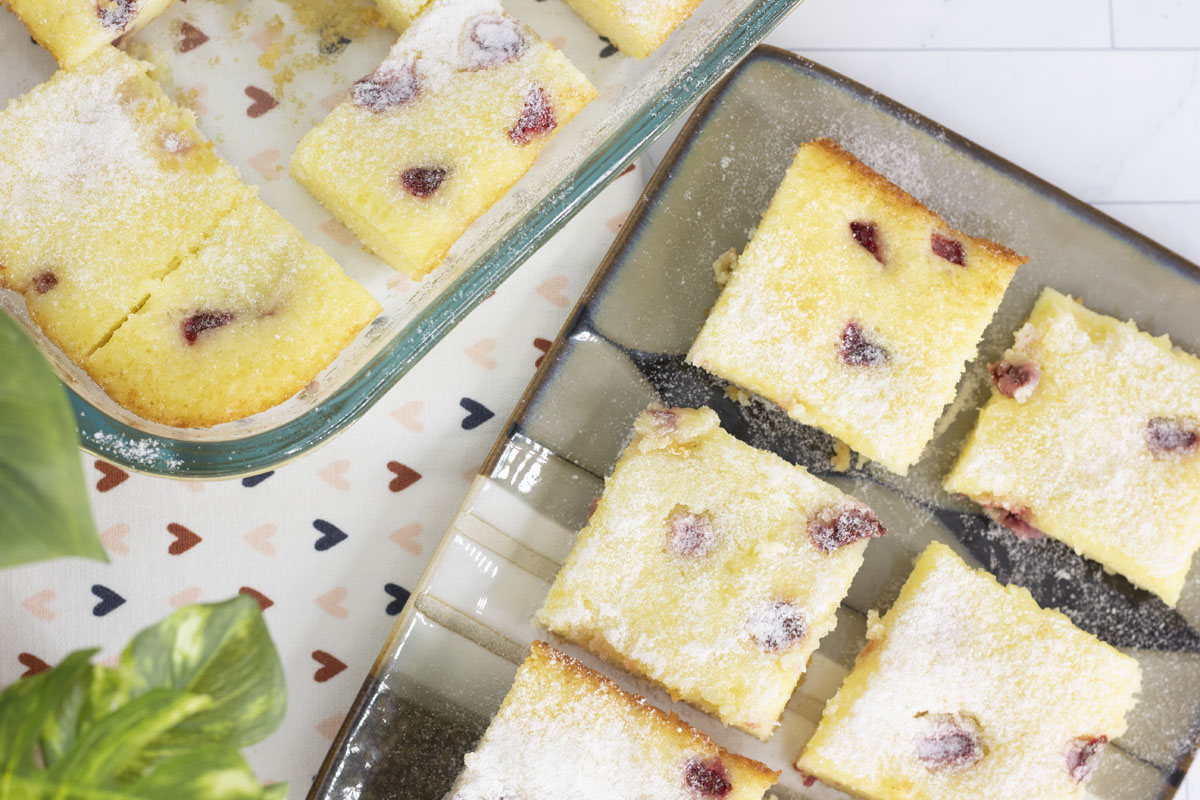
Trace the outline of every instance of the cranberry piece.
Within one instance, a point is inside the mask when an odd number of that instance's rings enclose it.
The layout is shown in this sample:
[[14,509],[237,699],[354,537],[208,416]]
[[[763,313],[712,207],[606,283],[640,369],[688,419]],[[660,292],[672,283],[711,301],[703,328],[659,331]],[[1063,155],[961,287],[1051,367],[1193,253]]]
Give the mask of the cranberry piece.
[[103,26],[116,31],[123,31],[138,14],[138,5],[137,0],[99,0],[97,7],[97,14]]
[[880,264],[884,264],[880,244],[878,228],[876,224],[871,222],[853,221],[849,223],[851,232],[857,243],[873,255]]
[[591,517],[595,512],[598,507],[600,501],[600,497],[598,496],[592,499],[589,506],[587,517],[590,520]]
[[652,408],[648,410],[655,427],[663,434],[668,434],[674,432],[677,428],[678,418],[675,412],[669,409],[659,408]]
[[978,725],[968,716],[960,714],[929,714],[924,717],[928,726],[926,732],[916,740],[915,747],[917,757],[930,772],[960,771],[969,767],[984,757]]
[[448,169],[441,167],[412,167],[404,170],[401,174],[400,179],[403,186],[408,193],[417,198],[428,198],[435,193],[448,175]]
[[702,798],[723,798],[729,795],[733,788],[727,770],[718,758],[703,760],[694,757],[688,761],[684,768],[684,781],[686,786]]
[[182,333],[189,345],[194,344],[199,336],[206,331],[221,327],[233,321],[233,314],[226,312],[198,311],[187,318],[181,324]]
[[667,533],[666,542],[668,551],[678,556],[689,557],[699,557],[705,555],[713,549],[716,539],[715,531],[711,520],[707,514],[695,514],[681,507],[673,511],[667,521]]
[[484,16],[468,24],[460,55],[469,70],[476,70],[489,68],[519,59],[527,49],[527,43],[516,21],[507,16]]
[[1195,431],[1184,428],[1176,421],[1165,418],[1154,418],[1148,421],[1144,434],[1149,449],[1156,454],[1161,454],[1171,452],[1189,452],[1195,449],[1199,438]]
[[749,630],[752,639],[757,646],[766,651],[779,652],[785,651],[803,640],[807,633],[807,623],[799,608],[789,602],[780,600],[772,603],[758,610],[749,620]]
[[159,136],[159,143],[163,150],[172,155],[180,156],[186,154],[194,148],[195,144],[191,137],[181,132],[170,130],[163,130]]
[[1044,538],[1044,533],[1032,524],[1033,515],[1030,509],[1021,505],[1010,505],[1006,507],[998,505],[986,505],[984,510],[995,522],[1007,528],[1021,540]]
[[508,133],[509,139],[519,146],[527,145],[536,136],[553,131],[558,126],[552,103],[545,89],[541,87],[535,87],[526,94],[522,113]]
[[1036,387],[1040,379],[1040,367],[1037,362],[1026,360],[1019,361],[1006,358],[989,366],[989,372],[993,382],[999,392],[1008,397],[1022,401],[1028,398]]
[[887,532],[874,513],[864,506],[848,505],[849,506],[827,508],[810,518],[808,526],[808,532],[813,545],[823,553],[830,553],[846,545],[864,538],[881,537]]
[[931,235],[931,248],[935,255],[959,266],[965,266],[965,253],[962,243],[955,239],[943,235],[934,231]]
[[421,91],[421,81],[413,64],[408,64],[403,66],[385,65],[356,82],[352,88],[352,99],[355,104],[366,108],[378,114],[413,101]]
[[1070,744],[1066,757],[1066,767],[1070,778],[1076,783],[1083,783],[1094,771],[1096,759],[1108,741],[1108,737],[1103,735],[1098,737],[1080,737],[1073,740]]
[[843,330],[839,347],[839,357],[846,364],[850,366],[876,366],[886,363],[889,357],[887,351],[882,347],[870,341],[856,322],[848,322]]
[[44,294],[52,290],[57,286],[59,281],[55,273],[48,270],[39,274],[33,278],[32,284],[35,290],[39,294]]

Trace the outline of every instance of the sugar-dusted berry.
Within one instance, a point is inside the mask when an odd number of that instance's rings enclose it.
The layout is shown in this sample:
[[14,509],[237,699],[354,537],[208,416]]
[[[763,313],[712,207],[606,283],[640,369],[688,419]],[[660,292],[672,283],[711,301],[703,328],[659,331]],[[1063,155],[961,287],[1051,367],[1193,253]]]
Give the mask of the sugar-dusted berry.
[[1147,445],[1153,453],[1157,454],[1190,452],[1196,449],[1197,442],[1200,438],[1195,430],[1188,429],[1176,420],[1165,418],[1153,418],[1148,421],[1144,435]]
[[931,248],[935,255],[958,266],[965,266],[965,253],[962,243],[956,239],[934,231],[931,235]]
[[433,195],[440,187],[449,173],[446,168],[436,166],[409,167],[401,172],[400,181],[404,189],[411,195],[418,198],[427,198]]
[[100,0],[97,4],[97,14],[103,26],[114,31],[124,31],[138,14],[138,5],[137,0]]
[[915,742],[915,752],[917,757],[930,772],[956,772],[969,768],[983,757],[982,737],[978,724],[968,715],[960,713],[953,714],[937,713],[922,716],[924,729]]
[[508,133],[510,140],[521,146],[527,145],[537,136],[551,132],[558,126],[552,102],[546,90],[540,86],[529,90],[525,97],[521,114]]
[[781,652],[789,649],[803,640],[807,634],[807,622],[805,616],[798,607],[787,601],[777,600],[761,608],[751,616],[748,626],[751,638],[758,648],[773,652]]
[[1091,775],[1095,768],[1096,761],[1108,740],[1107,736],[1102,735],[1097,737],[1080,737],[1073,740],[1068,747],[1066,757],[1066,768],[1071,780],[1077,783],[1082,783]]
[[352,99],[355,104],[376,113],[381,113],[404,105],[412,101],[419,95],[421,88],[421,81],[414,64],[410,63],[402,65],[386,64],[356,82],[352,88]]
[[1032,524],[1033,514],[1029,508],[1019,504],[995,504],[984,506],[984,510],[991,519],[1008,529],[1020,539],[1038,539],[1044,537],[1044,533]]
[[40,273],[33,278],[32,284],[35,290],[39,294],[45,294],[55,288],[58,284],[59,280],[56,274],[49,269]]
[[733,788],[728,771],[718,758],[701,759],[693,758],[684,765],[684,784],[700,798],[724,798],[730,794]]
[[843,330],[840,340],[838,354],[842,362],[850,366],[877,366],[885,363],[890,359],[887,350],[869,339],[857,323],[852,321],[847,323]]
[[1022,402],[1028,398],[1036,388],[1040,379],[1041,371],[1038,363],[1027,358],[1016,356],[1010,356],[989,366],[989,372],[994,385],[1002,395]]
[[672,512],[667,521],[666,547],[668,552],[681,557],[697,558],[705,555],[713,549],[716,543],[716,534],[712,521],[707,513],[696,514],[681,506]]
[[461,59],[468,70],[486,69],[516,60],[524,54],[528,46],[517,22],[510,17],[499,15],[487,15],[472,20],[467,24],[461,48]]
[[808,532],[813,545],[823,553],[830,553],[857,540],[882,536],[887,532],[873,511],[864,506],[855,504],[824,508],[811,517],[808,524]]

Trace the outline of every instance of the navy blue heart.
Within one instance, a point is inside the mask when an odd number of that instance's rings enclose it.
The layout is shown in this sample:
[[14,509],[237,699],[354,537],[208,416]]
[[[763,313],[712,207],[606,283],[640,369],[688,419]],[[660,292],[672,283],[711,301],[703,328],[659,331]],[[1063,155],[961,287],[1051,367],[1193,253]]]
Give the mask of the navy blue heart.
[[91,591],[100,601],[93,609],[93,614],[98,617],[103,617],[125,603],[126,599],[114,591],[100,584],[96,584],[91,587]]
[[465,430],[471,430],[483,424],[489,420],[494,416],[494,412],[473,399],[465,397],[460,400],[461,407],[468,412],[468,416],[462,421],[462,428]]
[[389,602],[386,609],[386,613],[393,616],[399,614],[403,609],[410,595],[410,591],[394,583],[386,583],[384,588],[388,595],[395,598]]
[[244,477],[241,482],[244,487],[252,488],[258,485],[274,474],[273,470],[255,475]]
[[331,548],[347,538],[347,534],[333,524],[321,519],[318,519],[313,522],[313,527],[323,535],[316,542],[314,546],[317,551],[324,551]]

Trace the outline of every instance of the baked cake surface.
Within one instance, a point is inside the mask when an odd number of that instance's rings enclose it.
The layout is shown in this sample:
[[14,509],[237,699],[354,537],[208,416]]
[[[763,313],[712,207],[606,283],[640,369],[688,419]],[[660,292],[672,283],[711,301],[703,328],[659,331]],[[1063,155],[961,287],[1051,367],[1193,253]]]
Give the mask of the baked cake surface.
[[376,6],[396,31],[403,32],[419,14],[429,4],[431,0],[376,0]]
[[799,467],[745,444],[722,430],[712,409],[651,409],[638,416],[635,437],[616,465],[595,510],[555,582],[536,620],[548,629],[664,686],[676,700],[682,699],[764,740],[769,737],[820,639],[834,627],[836,611],[862,562],[868,538],[885,532],[870,509]]
[[992,516],[1022,536],[1049,534],[1174,605],[1178,599],[1200,538],[1200,359],[1172,347],[1167,336],[1155,338],[1138,330],[1134,324],[1098,314],[1052,289],[1045,289],[1004,359],[992,367],[994,390],[945,485],[948,491],[964,493],[984,505]]
[[1000,586],[988,573],[970,568],[946,546],[935,542],[920,557],[894,605],[881,620],[873,615],[868,623],[868,642],[797,762],[798,769],[838,788],[872,800],[966,798],[982,797],[1015,800],[1080,798],[1105,744],[1125,731],[1125,715],[1132,707],[1141,682],[1138,662],[1076,628],[1059,612],[1040,609],[1025,588]]
[[597,94],[589,82],[559,51],[503,11],[498,0],[435,0],[406,30],[381,66],[352,87],[352,96],[304,137],[291,162],[292,173],[336,216],[386,262],[416,279],[440,265],[453,242],[527,171],[548,140]]
[[689,353],[688,361],[779,404],[796,420],[821,428],[868,457],[901,474],[919,458],[945,405],[952,401],[961,374],[1023,258],[998,245],[954,230],[941,218],[828,139],[803,144]]
[[220,161],[196,131],[193,115],[168,100],[146,73],[150,65],[134,60],[112,47],[104,47],[74,69],[62,70],[0,113],[0,286],[22,292],[34,321],[74,360],[81,361],[147,296],[151,285],[202,239],[234,204],[252,195],[232,167]]
[[624,53],[639,59],[645,58],[662,45],[675,28],[688,19],[700,4],[700,0],[567,0],[568,5],[601,35],[607,38]]
[[524,800],[610,800],[614,798],[653,798],[657,800],[759,800],[779,775],[758,762],[727,752],[674,715],[650,706],[643,698],[621,691],[614,683],[543,642],[534,642],[529,656],[518,671],[512,687],[476,750],[465,757],[466,766],[450,795],[451,800],[491,800],[520,797]]
[[321,249],[307,242],[293,226],[258,199],[247,200],[226,216],[199,249],[154,287],[148,299],[83,366],[117,402],[148,419],[165,424],[190,427],[209,426],[254,414],[279,403],[306,387],[380,310],[380,305]]
[[36,41],[51,52],[63,67],[71,67],[81,62],[94,52],[122,36],[134,33],[160,14],[172,0],[6,0],[9,6],[25,24]]

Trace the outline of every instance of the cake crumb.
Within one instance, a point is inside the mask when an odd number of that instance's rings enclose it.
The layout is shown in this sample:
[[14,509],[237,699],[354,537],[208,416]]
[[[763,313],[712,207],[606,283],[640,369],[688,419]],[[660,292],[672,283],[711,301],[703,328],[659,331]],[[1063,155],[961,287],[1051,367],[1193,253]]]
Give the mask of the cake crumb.
[[851,452],[849,446],[837,439],[834,444],[834,451],[831,456],[830,460],[832,469],[836,472],[841,473],[845,473],[850,469],[851,463]]
[[713,263],[713,267],[714,277],[718,285],[724,287],[728,282],[737,265],[738,255],[736,248],[731,248],[719,256]]

